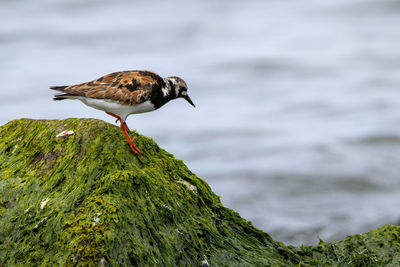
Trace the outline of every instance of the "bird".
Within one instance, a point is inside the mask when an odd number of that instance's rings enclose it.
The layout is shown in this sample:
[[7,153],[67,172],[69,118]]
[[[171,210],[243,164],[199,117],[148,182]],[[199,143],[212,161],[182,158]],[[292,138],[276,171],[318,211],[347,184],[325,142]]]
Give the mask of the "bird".
[[63,86],[51,86],[50,89],[60,92],[54,95],[53,100],[75,99],[79,100],[88,106],[105,112],[109,115],[114,117],[120,124],[120,128],[125,136],[130,148],[134,154],[140,154],[142,153],[134,143],[135,137],[131,138],[128,132],[130,131],[125,121],[129,115],[153,111],[158,109],[170,101],[179,98],[183,98],[194,107],[196,106],[192,101],[187,92],[188,88],[186,82],[182,79],[176,76],[172,76],[164,78],[151,71],[143,70],[132,70],[111,73],[94,80],[80,84]]

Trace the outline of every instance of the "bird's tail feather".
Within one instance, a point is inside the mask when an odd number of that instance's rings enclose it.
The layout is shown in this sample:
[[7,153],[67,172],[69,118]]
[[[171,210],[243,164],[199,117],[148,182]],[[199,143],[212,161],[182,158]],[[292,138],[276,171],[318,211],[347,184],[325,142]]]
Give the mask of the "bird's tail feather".
[[54,94],[53,100],[58,100],[71,99],[75,97],[74,95],[68,94],[56,94],[55,96]]
[[67,86],[51,86],[50,89],[62,92],[65,92],[65,88],[69,87]]
[[54,95],[53,100],[61,100],[73,98],[74,96],[70,94],[66,93],[65,92],[65,89],[69,86],[51,86],[50,89],[55,90],[61,92],[63,92],[64,94],[58,94]]

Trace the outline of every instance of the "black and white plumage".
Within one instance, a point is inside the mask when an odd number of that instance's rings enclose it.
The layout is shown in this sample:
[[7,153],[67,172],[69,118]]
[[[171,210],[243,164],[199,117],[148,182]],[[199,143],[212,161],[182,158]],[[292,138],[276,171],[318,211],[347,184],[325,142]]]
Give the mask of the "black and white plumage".
[[121,128],[127,138],[133,152],[138,153],[141,151],[133,144],[133,140],[127,134],[128,128],[126,124],[126,118],[131,114],[149,112],[159,108],[171,100],[179,98],[183,98],[189,102],[192,106],[195,106],[187,93],[187,86],[184,80],[178,77],[174,76],[163,78],[151,71],[122,71],[109,74],[92,81],[80,84],[67,86],[54,86],[49,88],[62,93],[54,96],[53,100],[76,99],[80,100],[85,104],[91,107],[104,111],[108,114],[117,118],[121,123]]
[[92,81],[80,84],[68,86],[56,86],[49,88],[55,90],[62,92],[64,94],[58,94],[54,96],[54,100],[73,99],[78,99],[88,106],[111,113],[119,116],[124,123],[127,117],[131,114],[141,113],[156,110],[171,100],[178,98],[185,98],[191,105],[195,106],[187,93],[187,86],[184,80],[178,77],[174,76],[163,78],[153,72],[147,71],[122,71],[109,74]]

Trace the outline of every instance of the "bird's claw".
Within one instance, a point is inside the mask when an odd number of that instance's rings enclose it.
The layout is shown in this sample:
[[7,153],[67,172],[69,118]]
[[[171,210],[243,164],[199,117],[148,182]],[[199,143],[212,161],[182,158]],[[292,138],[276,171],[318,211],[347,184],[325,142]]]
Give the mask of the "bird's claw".
[[127,141],[130,146],[131,149],[134,154],[142,154],[142,152],[132,143],[128,141]]
[[133,141],[135,140],[135,137],[131,138],[133,139],[127,140],[126,141],[130,146],[131,150],[136,154],[142,154],[142,153],[137,147],[134,143]]

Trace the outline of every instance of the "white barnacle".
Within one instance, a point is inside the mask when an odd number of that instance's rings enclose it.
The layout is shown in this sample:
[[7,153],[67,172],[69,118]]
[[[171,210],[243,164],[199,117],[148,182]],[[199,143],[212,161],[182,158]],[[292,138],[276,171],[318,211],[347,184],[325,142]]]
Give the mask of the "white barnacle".
[[179,179],[178,182],[184,185],[191,191],[197,191],[197,190],[196,186],[193,185],[186,181],[182,179]]
[[37,229],[41,226],[47,221],[47,217],[44,217],[39,223],[34,226],[34,229]]
[[71,130],[65,130],[63,131],[56,136],[56,139],[65,138],[75,133]]
[[94,216],[94,218],[93,221],[94,219],[93,226],[95,226],[100,222],[100,218],[98,217],[102,214],[99,213],[96,213]]
[[208,264],[207,258],[204,254],[203,256],[203,260],[201,262],[202,267],[209,267],[209,262]]
[[47,198],[43,200],[40,205],[40,209],[43,209],[49,201],[51,199]]
[[162,204],[161,207],[171,210],[173,209],[169,206],[170,205],[165,204]]
[[11,154],[14,154],[17,149],[18,149],[18,145],[15,145],[13,151],[12,150]]

